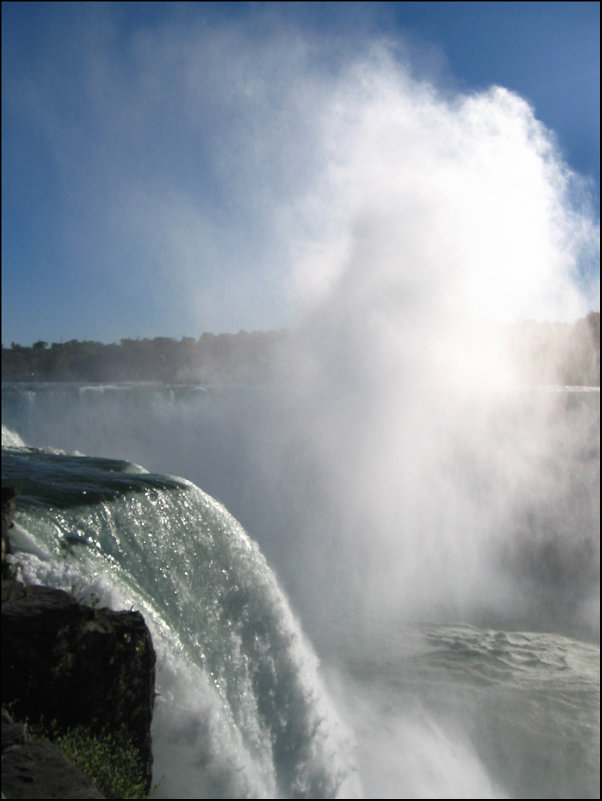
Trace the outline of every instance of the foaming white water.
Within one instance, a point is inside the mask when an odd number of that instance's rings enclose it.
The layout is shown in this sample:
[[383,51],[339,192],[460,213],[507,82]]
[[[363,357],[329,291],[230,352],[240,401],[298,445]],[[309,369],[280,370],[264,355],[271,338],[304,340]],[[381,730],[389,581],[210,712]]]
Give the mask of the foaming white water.
[[508,798],[501,789],[494,787],[485,767],[476,754],[473,746],[456,731],[447,731],[430,718],[423,710],[395,715],[383,715],[384,709],[367,702],[362,706],[361,701],[356,720],[358,736],[366,745],[360,764],[366,785],[371,788],[370,798]]
[[23,447],[25,444],[19,434],[6,427],[3,423],[2,428],[2,447]]
[[356,734],[358,767],[371,797],[450,798],[596,797],[599,786],[599,716],[597,708],[582,706],[578,699],[587,687],[593,692],[589,699],[596,704],[599,694],[599,647],[553,634],[507,632],[460,626],[409,627],[387,632],[385,641],[373,635],[368,648],[349,642],[345,672],[331,682],[341,693],[334,696]]
[[[350,766],[347,737],[321,683],[317,661],[258,547],[219,503],[189,483],[180,489],[149,489],[102,502],[60,509],[61,495],[55,495],[59,507],[29,506],[19,512],[15,541],[19,568],[27,581],[61,587],[118,608],[136,608],[142,611],[150,628],[157,653],[157,699],[153,725],[154,781],[160,781],[158,797],[272,797],[351,797],[359,792]],[[78,470],[83,487],[92,487],[94,466],[103,468],[99,461],[63,456],[72,471]],[[35,468],[44,472],[50,490],[55,482],[55,460]],[[147,478],[134,468],[135,481]],[[25,492],[35,496],[35,488],[28,484]],[[36,453],[28,453],[32,470]]]

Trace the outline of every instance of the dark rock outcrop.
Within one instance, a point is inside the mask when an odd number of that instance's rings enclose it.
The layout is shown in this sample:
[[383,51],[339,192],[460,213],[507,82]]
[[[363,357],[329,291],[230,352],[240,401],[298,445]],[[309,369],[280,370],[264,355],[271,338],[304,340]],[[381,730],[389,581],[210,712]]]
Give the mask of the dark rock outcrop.
[[149,631],[140,612],[116,612],[109,609],[97,609],[80,604],[70,593],[42,586],[25,586],[14,580],[2,579],[2,702],[9,705],[15,718],[54,726],[58,731],[83,726],[92,733],[102,735],[108,732],[126,732],[128,740],[139,755],[140,774],[148,793],[152,775],[152,758],[150,730],[154,700],[155,656]]
[[22,723],[15,723],[3,709],[2,718],[2,787],[3,797],[14,799],[25,798],[29,799],[44,798],[69,799],[100,799],[104,797],[77,768],[70,763],[56,746],[46,739],[32,740],[29,736],[26,725]]
[[5,560],[5,556],[10,552],[10,548],[8,538],[8,532],[13,524],[12,520],[16,506],[15,499],[17,494],[15,487],[1,487],[1,513],[2,571],[2,575],[11,575]]

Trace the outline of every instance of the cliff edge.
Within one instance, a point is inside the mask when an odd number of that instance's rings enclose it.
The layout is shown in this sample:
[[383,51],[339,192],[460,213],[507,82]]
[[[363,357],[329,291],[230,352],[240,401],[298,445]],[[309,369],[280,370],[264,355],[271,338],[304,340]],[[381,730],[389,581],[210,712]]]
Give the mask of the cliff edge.
[[105,796],[123,798],[149,795],[152,776],[151,726],[155,692],[155,654],[150,633],[140,613],[99,608],[80,603],[71,593],[43,586],[27,586],[16,580],[4,558],[5,551],[10,552],[8,534],[15,506],[15,492],[10,488],[2,488],[2,540],[3,544],[2,597],[2,790],[7,798],[52,798],[103,797],[94,786],[88,788],[89,795],[82,795],[82,776],[52,751],[42,736],[30,737],[27,730],[49,738],[82,767],[88,779],[100,783],[91,773],[107,771],[116,779],[115,771],[106,764],[113,758],[118,770],[124,773],[120,794]]

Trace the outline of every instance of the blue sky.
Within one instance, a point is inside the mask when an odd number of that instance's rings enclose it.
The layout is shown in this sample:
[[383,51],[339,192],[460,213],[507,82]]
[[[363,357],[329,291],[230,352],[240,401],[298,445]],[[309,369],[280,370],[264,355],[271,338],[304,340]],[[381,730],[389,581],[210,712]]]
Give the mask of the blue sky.
[[[444,130],[456,131],[453,148],[461,148],[463,124],[472,151],[455,162],[469,165],[488,151],[493,163],[507,140],[521,165],[505,198],[491,206],[483,230],[508,217],[521,197],[561,224],[541,224],[536,239],[523,231],[513,250],[533,254],[532,261],[558,264],[553,275],[536,268],[522,293],[522,266],[504,291],[489,291],[490,277],[476,280],[475,298],[510,297],[547,285],[564,294],[569,273],[584,297],[565,306],[568,318],[599,302],[599,245],[594,244],[599,221],[599,4],[574,2],[402,3],[2,3],[2,344],[90,339],[113,343],[123,337],[196,336],[202,333],[288,327],[302,306],[334,289],[367,220],[379,215],[381,236],[395,242],[403,228],[418,272],[435,213],[477,220],[479,181],[470,168],[450,170],[453,149]],[[425,190],[419,212],[406,212],[401,182],[407,182],[409,165],[419,171],[424,160],[424,187],[436,187],[432,203]],[[557,301],[512,307],[515,314],[564,316]],[[381,212],[384,186],[397,207],[396,217]],[[540,176],[540,166],[547,174],[532,199],[529,174]],[[437,190],[452,172],[455,178],[444,202]],[[495,175],[506,176],[510,150],[496,164]],[[379,248],[375,246],[361,265],[368,275]],[[482,259],[482,245],[475,243],[474,258]],[[509,91],[491,94],[493,85]]]

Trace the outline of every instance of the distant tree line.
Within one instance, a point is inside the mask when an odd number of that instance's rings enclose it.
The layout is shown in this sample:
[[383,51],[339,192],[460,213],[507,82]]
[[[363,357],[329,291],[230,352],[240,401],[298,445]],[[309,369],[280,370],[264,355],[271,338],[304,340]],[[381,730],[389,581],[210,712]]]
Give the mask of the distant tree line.
[[[168,383],[243,384],[267,383],[273,376],[287,336],[286,331],[240,332],[236,334],[202,334],[199,339],[184,337],[180,340],[164,337],[149,339],[121,339],[119,344],[103,344],[99,342],[71,340],[64,343],[35,342],[30,348],[12,342],[10,348],[2,347],[2,376],[4,380],[156,381]],[[509,334],[512,348],[523,371],[523,380],[529,384],[555,383],[600,386],[600,313],[591,311],[587,316],[574,324],[527,321],[512,325]]]
[[284,336],[283,331],[251,332],[241,331],[237,334],[224,333],[217,335],[205,333],[197,340],[191,337],[184,337],[180,340],[164,337],[149,339],[121,339],[119,344],[104,344],[99,342],[71,340],[64,343],[35,342],[30,348],[12,342],[9,350],[2,346],[2,376],[4,380],[30,380],[143,381],[158,381],[168,383],[195,383],[216,384],[239,383],[262,383],[270,380],[275,363],[276,351]]

